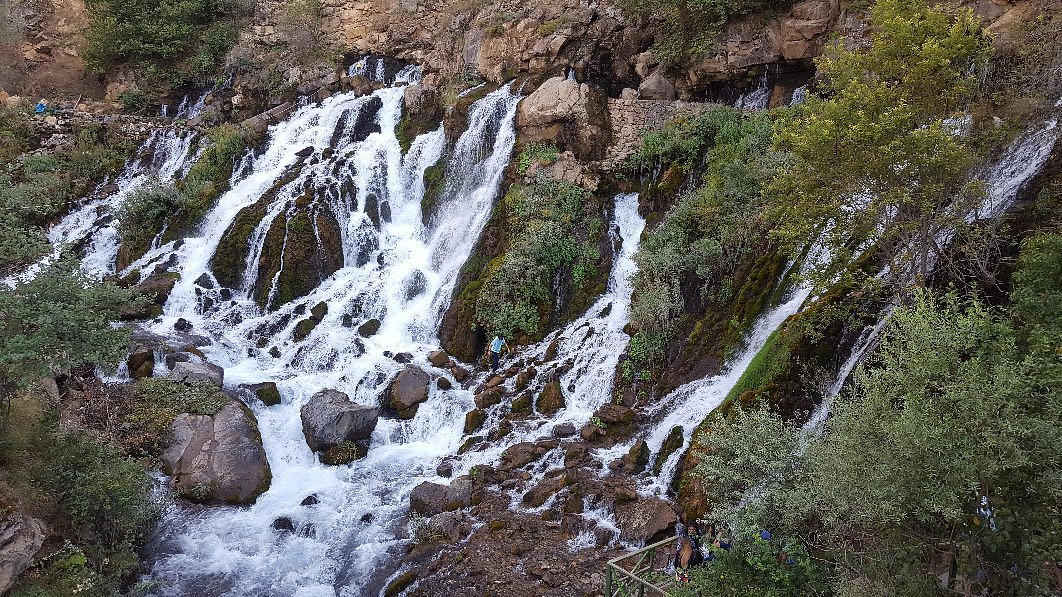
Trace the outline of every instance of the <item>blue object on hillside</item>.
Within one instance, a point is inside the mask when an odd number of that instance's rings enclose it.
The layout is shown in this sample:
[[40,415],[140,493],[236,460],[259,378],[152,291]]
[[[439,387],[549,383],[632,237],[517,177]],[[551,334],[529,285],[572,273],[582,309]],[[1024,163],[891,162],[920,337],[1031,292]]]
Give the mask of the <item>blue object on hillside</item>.
[[771,538],[771,534],[769,531],[765,530],[761,530],[760,533],[760,538],[765,541],[769,541]]
[[43,101],[37,103],[34,109],[35,113],[42,114],[46,112],[47,108],[47,103]]

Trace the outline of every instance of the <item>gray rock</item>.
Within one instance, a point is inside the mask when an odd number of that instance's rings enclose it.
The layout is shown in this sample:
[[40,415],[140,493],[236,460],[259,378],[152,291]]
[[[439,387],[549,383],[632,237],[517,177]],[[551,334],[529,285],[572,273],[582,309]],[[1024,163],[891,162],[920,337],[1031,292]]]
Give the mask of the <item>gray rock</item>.
[[208,362],[197,363],[189,362],[176,362],[171,373],[171,377],[176,380],[187,383],[195,383],[200,382],[213,384],[219,387],[223,386],[224,374],[224,369],[221,367]]
[[672,83],[664,76],[662,67],[654,72],[640,84],[638,91],[639,98],[645,100],[666,100],[670,101],[676,99],[676,92]]
[[427,400],[430,379],[427,373],[415,367],[407,367],[396,376],[392,382],[388,392],[390,407],[397,411],[401,412]]
[[332,389],[326,389],[313,395],[300,410],[304,436],[309,447],[316,452],[329,450],[344,442],[354,442],[369,439],[377,424],[380,409],[372,406],[359,405],[352,402],[346,394]]
[[370,337],[374,335],[379,331],[381,324],[380,320],[376,319],[369,319],[358,327],[358,334],[364,337]]
[[197,502],[241,504],[251,503],[268,488],[271,481],[271,472],[255,418],[247,407],[231,398],[216,415],[194,415],[186,413],[179,415],[172,424],[173,439],[162,455],[165,472],[172,476],[178,493]]
[[137,346],[130,354],[127,360],[127,367],[129,375],[134,379],[140,379],[152,376],[154,368],[154,352],[150,347],[144,346]]
[[665,530],[674,523],[677,519],[674,509],[668,502],[658,498],[646,498],[635,501],[619,504],[615,507],[616,517],[621,531],[620,538],[624,541],[635,543],[640,543],[648,541],[655,535]]
[[25,515],[16,511],[0,516],[0,595],[4,595],[15,583],[20,574],[32,564],[35,555],[42,545],[45,538],[45,525],[39,520]]
[[552,435],[559,438],[570,437],[575,435],[577,431],[574,424],[569,422],[570,423],[563,423],[555,426],[552,430]]
[[410,495],[410,509],[424,516],[434,516],[443,512],[453,511],[469,506],[471,502],[472,484],[466,476],[453,481],[449,486],[425,481],[414,488]]
[[444,350],[440,350],[436,351],[433,351],[428,354],[428,360],[433,366],[441,368],[446,366],[451,361],[449,356]]

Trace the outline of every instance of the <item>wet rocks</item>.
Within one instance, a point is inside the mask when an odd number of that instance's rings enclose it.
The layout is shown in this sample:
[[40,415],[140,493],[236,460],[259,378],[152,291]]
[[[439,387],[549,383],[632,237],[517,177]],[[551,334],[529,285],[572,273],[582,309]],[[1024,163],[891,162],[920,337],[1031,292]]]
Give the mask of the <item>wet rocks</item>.
[[548,443],[521,442],[511,446],[502,452],[500,459],[499,470],[511,470],[523,467],[541,458],[550,449],[555,446],[555,442]]
[[315,505],[319,503],[319,499],[316,494],[311,494],[302,500],[300,503],[301,506],[310,506]]
[[176,362],[171,373],[171,377],[178,381],[186,383],[209,383],[219,387],[223,386],[224,370],[222,367],[206,362],[195,363],[191,362]]
[[486,419],[486,413],[484,410],[477,408],[465,414],[465,421],[463,429],[463,433],[467,435],[478,431],[483,425]]
[[434,516],[443,512],[453,511],[469,506],[472,499],[472,481],[466,477],[453,480],[449,486],[425,481],[414,488],[410,495],[410,510],[425,516]]
[[459,383],[464,383],[470,376],[470,372],[462,366],[454,365],[451,369],[451,373],[455,379]]
[[[345,393],[330,388],[314,394],[303,406],[300,411],[304,436],[308,445],[314,452],[329,451],[342,444],[362,442],[369,439],[378,421],[379,411],[376,407],[354,404]],[[329,459],[334,462],[339,459],[334,456]]]
[[529,507],[537,507],[541,506],[552,496],[561,490],[570,483],[571,479],[569,474],[562,469],[547,474],[546,478],[522,496],[522,502]]
[[568,422],[557,425],[552,429],[552,436],[560,438],[570,437],[576,434],[577,431],[573,423]]
[[546,384],[536,400],[536,410],[540,413],[548,415],[552,415],[566,406],[561,386],[558,380],[555,379]]
[[193,324],[184,318],[179,318],[174,324],[173,326],[176,331],[183,332],[188,332],[193,328]]
[[493,387],[491,388],[485,389],[474,396],[474,401],[478,409],[485,409],[500,403],[504,392],[503,388]]
[[358,334],[366,338],[373,336],[378,332],[381,326],[381,323],[379,319],[369,319],[359,326],[357,330]]
[[638,474],[645,471],[650,457],[650,451],[644,439],[636,442],[631,448],[627,454],[622,457],[622,471],[628,474]]
[[154,368],[154,352],[150,347],[142,346],[136,346],[127,359],[127,369],[130,376],[134,379],[140,379],[152,376]]
[[407,367],[394,378],[388,390],[389,402],[390,408],[397,412],[399,418],[407,419],[413,417],[419,404],[428,399],[430,378],[427,373],[416,367]]
[[653,466],[653,475],[659,475],[663,466],[670,456],[684,445],[684,435],[682,426],[676,426],[672,428],[664,442]]
[[436,350],[438,351],[433,351],[428,354],[428,360],[434,367],[443,368],[452,362],[449,356],[444,350]]
[[280,404],[281,398],[279,391],[275,382],[264,382],[253,384],[243,384],[238,387],[249,392],[262,403],[267,406],[274,406]]
[[437,466],[436,470],[436,474],[442,477],[450,478],[453,474],[453,463],[448,460],[442,462]]
[[452,388],[452,382],[448,379],[444,377],[439,377],[436,382],[437,387],[441,390],[448,390]]
[[275,519],[271,524],[271,528],[281,534],[294,534],[296,529],[294,522],[291,518],[284,516]]
[[530,392],[525,392],[514,398],[510,406],[510,410],[513,415],[530,415],[532,412],[532,396]]
[[17,511],[12,511],[0,516],[0,594],[5,594],[15,583],[20,574],[32,564],[35,556],[45,540],[45,526],[41,521]]
[[594,413],[594,417],[607,425],[625,425],[633,421],[635,413],[631,408],[621,405],[610,403],[602,406]]
[[166,302],[178,279],[178,275],[164,272],[152,275],[136,285],[137,289],[149,299],[146,301],[125,305],[119,310],[119,316],[121,320],[128,321],[148,318],[157,316],[162,313],[162,307]]
[[230,398],[216,415],[195,415],[184,413],[177,416],[172,425],[173,439],[162,455],[164,470],[172,477],[176,490],[180,495],[196,502],[242,504],[251,503],[268,488],[272,477],[269,465],[254,415],[244,405]]

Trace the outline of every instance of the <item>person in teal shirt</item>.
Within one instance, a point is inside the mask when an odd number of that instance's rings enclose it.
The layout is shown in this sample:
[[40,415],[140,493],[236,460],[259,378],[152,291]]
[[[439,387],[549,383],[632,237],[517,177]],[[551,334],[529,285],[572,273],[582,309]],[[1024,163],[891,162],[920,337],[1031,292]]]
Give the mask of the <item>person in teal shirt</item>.
[[511,352],[511,349],[504,338],[497,333],[492,340],[489,347],[492,368],[492,372],[496,371],[499,365],[500,356],[503,348],[508,352]]

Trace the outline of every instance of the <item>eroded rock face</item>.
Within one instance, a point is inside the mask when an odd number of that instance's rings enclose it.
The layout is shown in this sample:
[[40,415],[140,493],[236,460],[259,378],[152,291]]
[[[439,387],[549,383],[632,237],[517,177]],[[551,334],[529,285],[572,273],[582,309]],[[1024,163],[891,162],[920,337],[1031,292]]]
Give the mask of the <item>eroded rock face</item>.
[[172,422],[173,439],[162,455],[165,471],[173,477],[175,488],[181,495],[198,502],[240,504],[251,503],[268,488],[271,480],[271,472],[254,415],[245,406],[231,398],[215,416],[182,414]]
[[580,84],[574,80],[561,77],[552,77],[518,104],[516,123],[523,141],[555,141],[563,149],[571,149],[576,157],[594,159],[602,157],[608,144],[609,134],[607,101],[604,94],[584,83]]
[[43,544],[45,537],[45,525],[39,520],[16,511],[0,515],[0,595],[5,594],[15,583],[20,574],[32,564],[35,555]]
[[377,407],[354,404],[345,393],[330,388],[314,394],[300,410],[304,437],[309,447],[315,452],[330,450],[344,442],[357,442],[369,439],[377,424],[379,412]]

